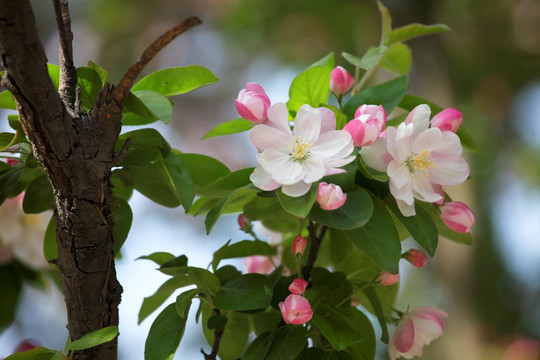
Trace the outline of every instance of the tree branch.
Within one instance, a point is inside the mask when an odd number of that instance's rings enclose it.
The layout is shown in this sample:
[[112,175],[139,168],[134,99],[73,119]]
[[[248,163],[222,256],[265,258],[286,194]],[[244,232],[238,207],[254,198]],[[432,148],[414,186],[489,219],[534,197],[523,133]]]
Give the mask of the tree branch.
[[[212,350],[210,354],[206,354],[203,349],[200,350],[203,355],[205,360],[215,360],[217,359],[217,355],[222,337],[224,332],[224,328],[219,329],[214,331],[214,337],[215,335],[213,346],[212,345]],[[221,314],[219,310],[220,309],[214,308],[213,313],[213,315],[221,315]]]
[[324,225],[320,225],[316,232],[313,222],[310,220],[308,227],[309,235],[311,243],[310,251],[308,257],[307,263],[303,270],[303,275],[304,279],[308,281],[313,267],[315,262],[316,262],[321,243],[323,239],[328,228]]
[[155,55],[179,35],[193,27],[202,23],[202,21],[197,17],[193,16],[186,19],[181,23],[170,29],[154,41],[143,53],[138,61],[132,65],[130,67],[124,75],[114,90],[113,98],[118,105],[122,108],[130,90],[139,74]]
[[75,101],[75,89],[77,82],[77,73],[74,65],[72,44],[73,40],[73,34],[71,30],[71,22],[68,4],[68,0],[53,0],[54,7],[58,29],[60,39],[59,50],[59,60],[60,72],[59,91],[60,97],[67,108],[74,109]]

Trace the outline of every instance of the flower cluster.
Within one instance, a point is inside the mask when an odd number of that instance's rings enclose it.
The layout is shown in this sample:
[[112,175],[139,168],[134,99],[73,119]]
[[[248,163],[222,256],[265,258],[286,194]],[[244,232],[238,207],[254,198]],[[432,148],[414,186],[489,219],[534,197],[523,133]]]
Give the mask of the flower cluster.
[[300,325],[310,321],[313,315],[313,311],[309,302],[306,298],[302,296],[309,283],[305,280],[298,278],[293,281],[288,290],[292,293],[283,301],[278,304],[282,314],[284,321],[288,324]]

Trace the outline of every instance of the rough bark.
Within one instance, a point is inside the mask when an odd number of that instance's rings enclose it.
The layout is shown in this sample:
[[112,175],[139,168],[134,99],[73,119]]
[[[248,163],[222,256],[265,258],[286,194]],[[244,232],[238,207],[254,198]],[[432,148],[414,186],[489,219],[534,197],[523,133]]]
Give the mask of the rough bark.
[[[111,168],[117,164],[114,152],[114,146],[121,128],[121,108],[113,102],[108,86],[104,89],[90,114],[75,111],[65,106],[48,75],[46,57],[37,33],[34,16],[28,0],[2,0],[0,7],[0,55],[5,71],[1,84],[11,91],[17,103],[21,122],[29,139],[33,144],[35,156],[42,162],[54,189],[58,255],[57,265],[61,273],[67,309],[69,334],[74,341],[89,332],[111,325],[118,325],[118,306],[122,289],[116,278],[114,263],[111,209],[108,200],[110,196],[109,178]],[[116,359],[116,339],[106,344],[90,349],[76,352],[74,359]]]

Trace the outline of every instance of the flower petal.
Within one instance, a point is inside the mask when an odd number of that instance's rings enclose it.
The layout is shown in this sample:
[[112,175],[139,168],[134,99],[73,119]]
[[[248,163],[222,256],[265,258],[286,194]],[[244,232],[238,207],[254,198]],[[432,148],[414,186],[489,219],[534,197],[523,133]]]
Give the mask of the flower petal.
[[392,194],[397,200],[401,200],[410,205],[414,204],[414,198],[412,188],[412,184],[411,182],[407,182],[406,184],[401,187],[396,187],[394,183],[390,177],[389,186]]
[[274,148],[286,153],[293,142],[293,138],[289,130],[288,133],[272,127],[265,125],[260,124],[254,127],[249,131],[248,136],[250,141],[259,151],[263,151],[268,148]]
[[387,173],[393,183],[395,187],[400,188],[411,181],[411,173],[405,164],[406,163],[395,161],[397,160],[392,160],[388,165]]
[[386,162],[389,156],[387,149],[387,139],[379,137],[376,142],[372,145],[363,147],[360,151],[360,155],[363,161],[370,167],[374,169],[382,172],[386,172],[388,166],[388,162]]
[[308,184],[303,181],[298,182],[298,183],[290,185],[283,185],[282,188],[282,192],[286,195],[292,197],[298,197],[303,195],[307,193],[311,187],[312,184]]
[[275,181],[281,184],[293,184],[301,180],[305,172],[304,171],[301,165],[297,162],[291,160],[289,155],[278,151],[274,149],[266,149],[264,152],[257,154],[257,159],[265,171],[271,174]]
[[403,321],[397,329],[392,339],[394,343],[397,350],[402,353],[406,353],[413,347],[415,338],[415,327],[413,322],[411,318],[407,317]]
[[459,155],[441,155],[434,153],[430,158],[434,165],[433,167],[429,169],[429,180],[435,184],[446,185],[457,185],[463,183],[467,178],[469,176],[470,170],[469,166],[465,160]]
[[422,132],[428,129],[429,125],[431,110],[427,104],[422,104],[417,106],[410,112],[405,121],[406,125],[411,123],[414,124],[414,129],[415,137]]
[[414,202],[410,205],[405,202],[401,200],[396,200],[398,207],[400,210],[400,211],[404,216],[408,217],[416,215]]
[[308,105],[302,105],[298,111],[295,119],[294,124],[293,134],[296,136],[302,136],[304,142],[316,143],[321,131],[321,126],[322,116],[320,111]]
[[429,179],[425,176],[423,172],[418,172],[418,171],[413,174],[412,187],[414,196],[418,199],[422,201],[433,203],[438,201],[442,199],[442,196],[435,190],[431,184]]
[[255,186],[265,191],[271,191],[277,189],[280,185],[273,179],[269,173],[264,170],[261,166],[257,166],[254,170],[250,176],[250,180],[252,181]]
[[312,155],[302,163],[302,167],[304,171],[304,175],[302,180],[307,183],[312,183],[321,179],[325,175],[326,171],[325,164],[323,158],[315,155]]
[[333,157],[340,158],[350,155],[354,149],[351,136],[348,132],[335,130],[322,133],[320,136],[310,149],[310,152],[327,159]]
[[388,151],[393,158],[400,161],[405,161],[410,154],[410,148],[411,138],[414,132],[414,128],[412,124],[406,125],[405,123],[401,123],[397,129],[391,127],[387,128],[387,143]]
[[323,107],[316,108],[321,112],[321,134],[325,132],[330,131],[336,130],[336,119],[335,115],[333,111],[327,108]]
[[424,151],[432,152],[436,150],[441,146],[442,140],[442,134],[439,128],[431,128],[419,134],[414,140],[412,144],[411,149],[412,153],[417,154],[421,153]]
[[291,130],[288,117],[288,111],[284,103],[276,103],[270,107],[267,111],[268,121],[269,119],[269,125],[277,129],[287,133],[291,133]]

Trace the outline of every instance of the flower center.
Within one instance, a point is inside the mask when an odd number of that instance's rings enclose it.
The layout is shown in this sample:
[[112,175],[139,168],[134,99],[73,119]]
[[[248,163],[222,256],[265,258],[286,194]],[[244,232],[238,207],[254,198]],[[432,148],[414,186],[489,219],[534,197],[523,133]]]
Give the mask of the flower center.
[[312,143],[305,142],[302,136],[294,136],[293,143],[289,148],[291,152],[289,155],[291,156],[293,161],[302,161],[306,159],[310,156],[309,150],[312,145]]
[[425,150],[422,153],[410,156],[407,160],[407,167],[411,173],[417,171],[424,172],[424,176],[427,178],[429,176],[428,172],[429,168],[433,167],[434,165],[430,159],[430,155],[429,151]]

